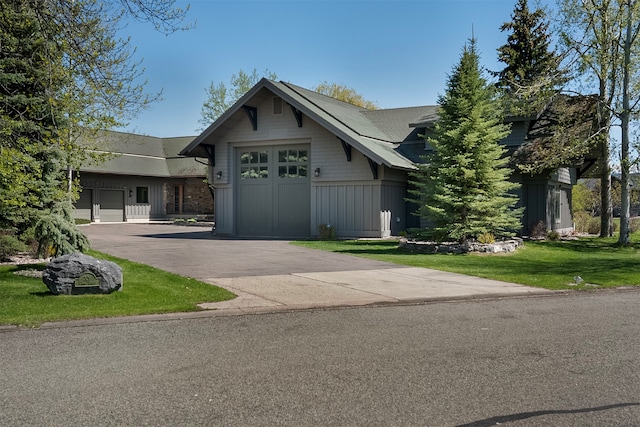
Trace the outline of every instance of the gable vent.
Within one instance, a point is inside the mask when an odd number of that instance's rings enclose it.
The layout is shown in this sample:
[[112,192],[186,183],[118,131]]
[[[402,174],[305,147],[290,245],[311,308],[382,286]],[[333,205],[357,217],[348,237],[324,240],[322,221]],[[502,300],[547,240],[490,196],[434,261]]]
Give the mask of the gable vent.
[[283,113],[283,100],[279,97],[274,97],[273,100],[273,114],[276,115],[282,115]]

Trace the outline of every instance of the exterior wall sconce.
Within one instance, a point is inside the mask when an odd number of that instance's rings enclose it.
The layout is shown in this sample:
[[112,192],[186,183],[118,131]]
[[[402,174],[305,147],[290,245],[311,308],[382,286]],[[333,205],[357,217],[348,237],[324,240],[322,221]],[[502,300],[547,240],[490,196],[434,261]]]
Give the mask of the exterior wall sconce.
[[317,177],[319,177],[321,173],[319,166],[318,168],[315,168],[314,172],[314,176]]
[[133,190],[131,189],[129,189],[129,198],[132,198],[133,196]]
[[216,178],[219,180],[222,179],[222,171],[218,171],[216,174]]

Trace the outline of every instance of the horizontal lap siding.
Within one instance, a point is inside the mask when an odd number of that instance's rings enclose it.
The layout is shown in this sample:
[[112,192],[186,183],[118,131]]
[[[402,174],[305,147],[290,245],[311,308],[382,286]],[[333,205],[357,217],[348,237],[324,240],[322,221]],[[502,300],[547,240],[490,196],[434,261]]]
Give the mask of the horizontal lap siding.
[[520,146],[525,139],[528,126],[529,122],[516,121],[511,123],[511,132],[507,137],[500,141],[500,143],[508,147],[513,147]]

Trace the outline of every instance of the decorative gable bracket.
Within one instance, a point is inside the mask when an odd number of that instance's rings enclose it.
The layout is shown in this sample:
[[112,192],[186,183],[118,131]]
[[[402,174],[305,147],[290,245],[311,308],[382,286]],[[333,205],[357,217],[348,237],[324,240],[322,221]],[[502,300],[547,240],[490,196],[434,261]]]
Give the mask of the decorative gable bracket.
[[245,105],[241,107],[246,113],[253,127],[253,130],[256,131],[257,129],[257,108],[255,107],[247,106]]
[[583,165],[579,166],[577,169],[577,179],[581,179],[586,172],[593,166],[594,166],[597,161],[597,159],[590,159],[584,161]]
[[292,105],[290,105],[290,107],[295,117],[299,128],[303,127],[302,126],[302,112],[296,108]]
[[351,145],[350,145],[343,140],[339,138],[346,156],[348,162],[350,162],[352,157],[352,149]]
[[201,144],[201,146],[205,149],[207,153],[207,157],[211,166],[215,166],[215,145],[207,144]]
[[378,179],[378,164],[376,163],[368,157],[367,157],[374,181]]

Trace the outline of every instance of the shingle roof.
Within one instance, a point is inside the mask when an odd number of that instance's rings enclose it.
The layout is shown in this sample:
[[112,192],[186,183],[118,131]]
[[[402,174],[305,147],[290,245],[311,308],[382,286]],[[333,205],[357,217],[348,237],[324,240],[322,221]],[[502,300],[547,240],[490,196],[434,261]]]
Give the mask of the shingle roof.
[[125,175],[167,177],[193,177],[206,176],[207,166],[193,158],[180,156],[178,152],[192,141],[194,137],[161,138],[113,131],[101,132],[92,145],[92,149],[99,152],[116,154],[115,156],[103,162],[88,161],[80,168],[81,172],[92,172]]
[[580,96],[558,95],[531,124],[524,143],[517,148],[512,156],[512,163],[522,166],[540,169],[553,169],[564,166],[572,166],[583,162],[588,159],[594,161],[599,157],[595,149],[597,141],[594,137],[597,129],[597,96]]
[[283,99],[288,103],[354,147],[375,162],[393,168],[409,170],[415,169],[413,162],[401,154],[398,148],[401,143],[409,138],[415,137],[415,131],[408,125],[426,115],[432,114],[435,107],[430,106],[381,110],[368,110],[289,83],[272,81],[267,79],[262,80],[182,151],[182,155],[204,155],[200,144],[214,143],[217,131],[225,127],[225,123],[238,110],[262,90],[267,89]]

